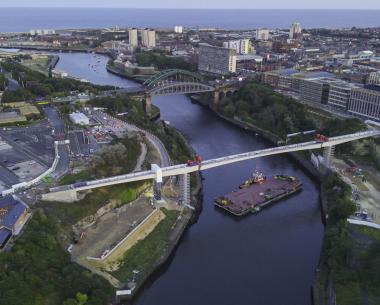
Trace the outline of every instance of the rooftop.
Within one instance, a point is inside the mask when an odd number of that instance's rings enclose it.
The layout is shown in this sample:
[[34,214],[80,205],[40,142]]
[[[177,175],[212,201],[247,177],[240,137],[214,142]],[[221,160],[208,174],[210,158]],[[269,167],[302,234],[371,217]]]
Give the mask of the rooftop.
[[27,207],[27,205],[21,201],[17,199],[16,199],[12,196],[8,196],[3,198],[0,200],[0,228],[4,227],[10,230],[12,230],[22,214],[26,211]]

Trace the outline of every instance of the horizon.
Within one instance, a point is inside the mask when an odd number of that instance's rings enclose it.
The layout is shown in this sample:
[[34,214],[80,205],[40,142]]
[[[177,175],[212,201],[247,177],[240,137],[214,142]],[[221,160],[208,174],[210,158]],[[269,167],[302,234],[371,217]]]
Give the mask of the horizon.
[[246,8],[240,8],[238,7],[234,8],[230,8],[226,7],[218,8],[204,7],[206,8],[198,7],[137,7],[115,6],[21,6],[23,5],[15,6],[2,6],[0,3],[0,8],[9,9],[56,9],[60,8],[71,9],[76,9],[80,8],[89,9],[121,9],[156,10],[239,10],[243,11],[250,10],[281,10],[286,11],[309,10],[309,11],[314,10],[322,11],[324,10],[329,11],[333,10],[342,11],[374,11],[380,10],[380,6],[379,8],[305,8],[284,8],[280,7],[276,8],[256,8],[252,7]]

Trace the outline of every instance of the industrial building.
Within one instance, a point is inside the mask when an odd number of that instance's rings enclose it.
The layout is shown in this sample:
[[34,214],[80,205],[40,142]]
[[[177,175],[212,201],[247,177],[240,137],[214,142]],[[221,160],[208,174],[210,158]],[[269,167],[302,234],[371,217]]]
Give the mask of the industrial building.
[[236,50],[221,47],[213,46],[206,44],[199,44],[199,53],[198,70],[202,73],[206,73],[220,75],[226,75],[236,72]]
[[362,88],[356,88],[351,91],[351,94],[348,108],[348,112],[353,115],[363,118],[371,119],[376,120],[380,120],[380,92],[375,90],[371,90]]
[[29,217],[28,210],[29,207],[23,202],[15,196],[8,196],[0,199],[0,249],[4,247],[9,239],[14,235],[18,235]]
[[69,115],[70,120],[75,124],[78,125],[89,125],[89,118],[87,116],[80,112],[74,112]]

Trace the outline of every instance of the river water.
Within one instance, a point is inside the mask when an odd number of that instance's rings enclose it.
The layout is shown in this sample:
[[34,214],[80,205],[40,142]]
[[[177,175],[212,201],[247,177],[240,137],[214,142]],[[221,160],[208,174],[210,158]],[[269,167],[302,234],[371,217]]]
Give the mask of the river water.
[[[257,159],[205,171],[203,209],[197,223],[190,228],[184,236],[177,250],[166,267],[147,284],[137,298],[134,304],[143,305],[208,305],[212,304],[225,305],[311,305],[310,290],[321,247],[323,231],[319,206],[319,188],[307,173],[289,157],[282,155]],[[220,119],[207,109],[191,102],[184,96],[162,96],[153,99],[153,103],[161,108],[161,116],[184,135],[192,146],[205,159],[254,150],[270,146],[267,142],[251,133],[240,129]],[[213,207],[213,199],[233,190],[254,171],[256,166],[267,175],[280,173],[293,175],[302,179],[305,188],[299,193],[274,205],[258,214],[236,219]],[[95,83],[129,87],[136,83],[117,77],[105,71],[106,57],[72,53],[62,55],[57,67],[73,75],[84,78]],[[90,66],[97,64],[96,71]]]

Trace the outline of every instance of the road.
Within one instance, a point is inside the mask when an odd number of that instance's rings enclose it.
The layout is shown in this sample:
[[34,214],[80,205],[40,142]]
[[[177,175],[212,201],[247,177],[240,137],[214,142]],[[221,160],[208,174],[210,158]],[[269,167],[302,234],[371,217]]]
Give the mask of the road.
[[136,126],[125,122],[114,117],[104,112],[98,110],[93,112],[93,117],[103,125],[114,133],[117,137],[122,137],[126,131],[129,132],[135,131],[144,134],[147,139],[156,149],[159,153],[161,161],[161,166],[164,167],[171,165],[170,157],[164,145],[159,138],[152,134],[144,130],[143,130]]

